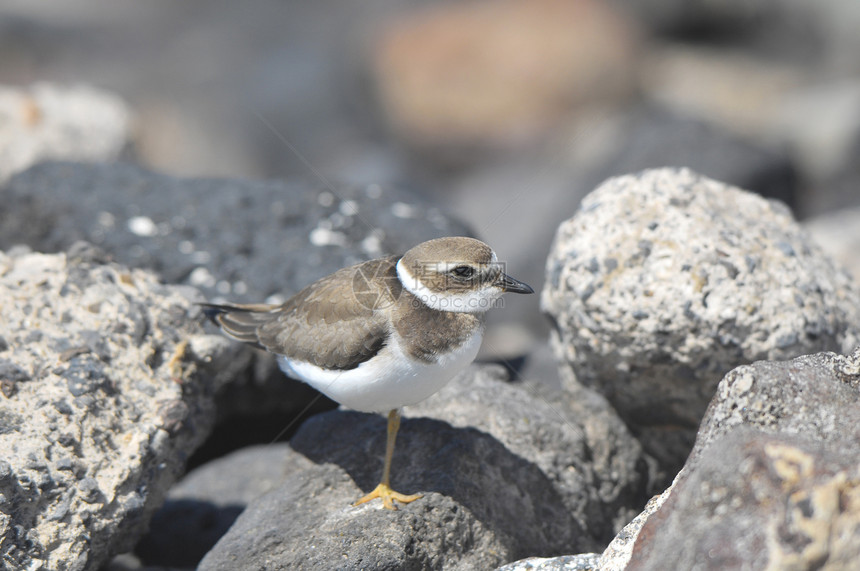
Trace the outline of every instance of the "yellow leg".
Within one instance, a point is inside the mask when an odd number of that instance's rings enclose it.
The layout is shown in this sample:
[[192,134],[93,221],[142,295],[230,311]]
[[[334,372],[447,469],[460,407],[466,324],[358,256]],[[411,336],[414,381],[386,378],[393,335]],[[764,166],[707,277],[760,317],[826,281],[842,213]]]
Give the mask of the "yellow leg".
[[381,498],[383,501],[383,506],[388,509],[397,510],[394,500],[405,504],[423,497],[422,494],[405,495],[392,490],[390,486],[390,470],[396,437],[400,424],[400,413],[399,409],[394,409],[389,412],[388,419],[386,452],[383,471],[382,480],[373,491],[356,501],[353,505],[357,506],[376,498]]

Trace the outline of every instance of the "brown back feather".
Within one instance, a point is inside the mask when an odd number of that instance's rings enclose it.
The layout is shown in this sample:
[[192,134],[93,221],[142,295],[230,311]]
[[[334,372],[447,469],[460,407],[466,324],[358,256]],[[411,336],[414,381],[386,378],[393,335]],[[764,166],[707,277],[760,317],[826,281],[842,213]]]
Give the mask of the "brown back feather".
[[396,302],[402,291],[395,269],[396,257],[366,262],[340,270],[306,287],[282,305],[222,305],[204,304],[204,311],[230,337],[283,356],[310,363],[326,369],[345,370],[354,368],[377,354],[384,346],[389,334],[389,320],[383,309]]

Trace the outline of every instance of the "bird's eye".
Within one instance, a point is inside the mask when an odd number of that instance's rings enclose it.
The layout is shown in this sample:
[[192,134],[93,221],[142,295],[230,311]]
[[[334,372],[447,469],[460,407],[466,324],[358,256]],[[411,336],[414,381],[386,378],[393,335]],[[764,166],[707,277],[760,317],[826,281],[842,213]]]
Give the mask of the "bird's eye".
[[451,274],[457,277],[462,278],[471,278],[474,274],[474,268],[465,265],[461,265],[456,267],[451,270]]

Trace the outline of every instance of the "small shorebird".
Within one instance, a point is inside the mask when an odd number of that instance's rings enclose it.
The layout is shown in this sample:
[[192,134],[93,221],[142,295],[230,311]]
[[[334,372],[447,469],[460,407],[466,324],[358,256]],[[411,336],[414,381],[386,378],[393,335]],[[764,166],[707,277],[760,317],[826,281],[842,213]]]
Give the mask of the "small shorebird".
[[391,461],[403,406],[417,403],[433,395],[474,360],[483,338],[483,316],[505,292],[534,293],[531,287],[506,275],[494,252],[483,242],[462,236],[429,240],[410,249],[405,255],[372,260],[340,270],[309,285],[283,304],[220,305],[203,303],[205,313],[230,337],[276,354],[280,368],[291,377],[298,378],[344,406],[363,412],[388,412],[388,435],[383,473],[379,485],[353,505],[380,498],[387,509],[397,509],[394,500],[408,504],[422,495],[403,495],[390,488]]

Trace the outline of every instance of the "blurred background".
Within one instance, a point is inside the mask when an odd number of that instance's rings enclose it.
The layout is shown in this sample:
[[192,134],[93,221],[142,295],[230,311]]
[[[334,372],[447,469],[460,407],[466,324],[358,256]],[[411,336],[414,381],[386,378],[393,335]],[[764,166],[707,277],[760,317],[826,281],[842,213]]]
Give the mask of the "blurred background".
[[[855,0],[636,0],[474,0],[453,2],[416,0],[207,2],[203,1],[5,0],[0,7],[0,84],[13,91],[42,83],[66,86],[87,85],[116,95],[128,118],[129,137],[121,155],[158,171],[181,176],[305,179],[317,184],[399,182],[438,201],[495,248],[513,275],[541,289],[545,259],[557,224],[573,215],[581,197],[608,176],[661,166],[687,166],[704,174],[787,202],[800,219],[840,214],[820,225],[843,244],[852,231],[859,245],[860,215],[846,215],[860,200],[860,4]],[[544,328],[534,295],[493,318],[510,324],[525,322],[532,335]],[[0,112],[0,153],[10,151],[3,147],[3,123],[27,123],[29,110],[19,105],[16,118]],[[93,128],[117,118],[81,107]],[[503,342],[517,344],[517,335],[508,331]]]

